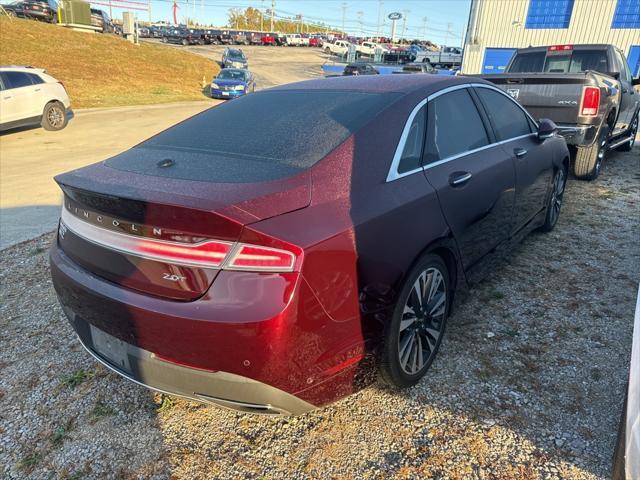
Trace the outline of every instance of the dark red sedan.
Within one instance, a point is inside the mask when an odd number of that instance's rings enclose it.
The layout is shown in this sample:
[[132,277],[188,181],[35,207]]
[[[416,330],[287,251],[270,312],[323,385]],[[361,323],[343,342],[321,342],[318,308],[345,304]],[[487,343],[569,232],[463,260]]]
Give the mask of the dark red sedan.
[[251,412],[298,414],[339,399],[370,383],[376,371],[393,386],[411,386],[423,377],[439,348],[454,299],[486,271],[490,260],[533,229],[552,230],[560,213],[569,159],[566,145],[550,121],[535,122],[513,99],[487,82],[462,77],[428,76],[374,76],[321,79],[268,89],[203,112],[108,160],[55,177],[65,194],[57,241],[50,252],[53,281],[61,303],[83,346],[102,363],[133,381],[159,391]]

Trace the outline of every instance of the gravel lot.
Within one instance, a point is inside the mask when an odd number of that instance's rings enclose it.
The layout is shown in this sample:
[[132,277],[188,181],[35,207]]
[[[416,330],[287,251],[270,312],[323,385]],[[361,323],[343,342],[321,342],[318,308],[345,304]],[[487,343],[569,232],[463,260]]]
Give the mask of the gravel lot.
[[611,155],[601,178],[592,184],[570,180],[560,221],[554,233],[531,235],[492,277],[475,290],[453,317],[440,353],[426,379],[408,391],[394,392],[375,385],[327,408],[294,419],[250,416],[154,394],[114,375],[93,361],[77,342],[58,305],[49,278],[46,249],[54,237],[49,234],[0,252],[0,329],[0,475],[4,478],[309,478],[608,478],[628,367],[635,295],[640,275],[640,149],[631,153]]

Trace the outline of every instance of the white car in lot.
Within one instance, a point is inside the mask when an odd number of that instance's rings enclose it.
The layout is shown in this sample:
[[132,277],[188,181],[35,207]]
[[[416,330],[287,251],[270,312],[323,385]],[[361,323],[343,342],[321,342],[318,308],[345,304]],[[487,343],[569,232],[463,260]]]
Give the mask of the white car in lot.
[[48,74],[42,69],[24,66],[0,66],[0,131],[20,127],[32,125],[40,125],[47,130],[60,130],[67,125],[71,102],[63,84]]
[[[305,39],[299,34],[285,34],[285,39],[287,47],[288,46],[304,46],[304,41]],[[306,41],[308,47],[308,37]]]
[[335,41],[324,45],[324,49],[326,53],[331,53],[335,55],[344,56],[346,55],[349,49],[350,44],[351,43],[343,40],[335,40]]

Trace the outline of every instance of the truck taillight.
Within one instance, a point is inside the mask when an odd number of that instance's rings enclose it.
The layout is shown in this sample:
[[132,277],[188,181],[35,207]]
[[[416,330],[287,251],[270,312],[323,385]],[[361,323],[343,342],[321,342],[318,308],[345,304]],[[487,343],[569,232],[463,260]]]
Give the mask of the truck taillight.
[[573,45],[554,45],[548,47],[548,51],[568,51],[573,50]]
[[596,116],[598,113],[600,101],[600,89],[596,87],[584,87],[583,91],[581,111],[581,116]]

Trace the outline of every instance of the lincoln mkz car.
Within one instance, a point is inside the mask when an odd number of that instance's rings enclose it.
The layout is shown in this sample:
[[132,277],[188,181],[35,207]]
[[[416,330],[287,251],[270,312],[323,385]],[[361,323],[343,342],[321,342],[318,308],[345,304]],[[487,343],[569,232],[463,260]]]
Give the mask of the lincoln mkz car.
[[567,147],[551,121],[535,121],[506,94],[482,80],[424,75],[323,78],[264,90],[209,109],[108,160],[57,176],[64,200],[57,238],[51,250],[52,278],[62,306],[82,344],[100,362],[133,381],[159,391],[250,412],[299,414],[339,399],[371,383],[379,375],[393,386],[408,387],[418,382],[428,369],[441,343],[452,305],[501,253],[531,230],[551,231],[559,218],[569,159]]

